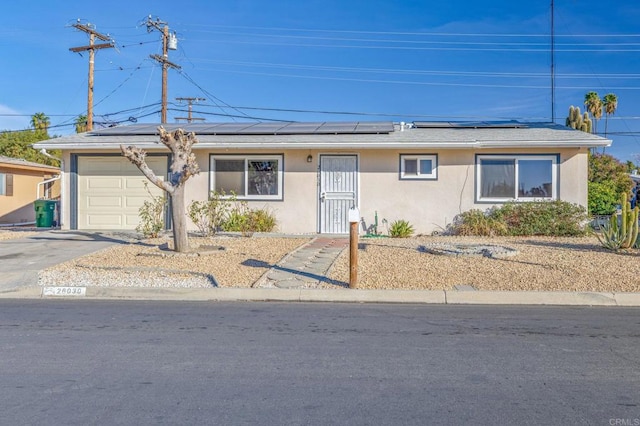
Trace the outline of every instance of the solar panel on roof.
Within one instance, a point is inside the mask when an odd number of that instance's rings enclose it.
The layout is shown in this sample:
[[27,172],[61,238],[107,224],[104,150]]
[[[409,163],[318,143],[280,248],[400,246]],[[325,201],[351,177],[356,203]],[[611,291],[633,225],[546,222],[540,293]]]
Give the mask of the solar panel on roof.
[[324,123],[318,122],[305,122],[301,123],[289,123],[285,126],[278,130],[277,134],[312,134]]
[[358,122],[355,131],[357,133],[390,133],[394,131],[394,127],[393,123],[389,122]]
[[244,134],[272,134],[276,133],[286,125],[283,123],[259,123],[255,125],[245,129],[241,132]]
[[[237,123],[211,123],[163,124],[166,131],[173,131],[179,128],[183,129],[186,133],[193,132],[202,135],[240,135],[313,134],[363,134],[390,133],[394,131],[393,122],[279,122],[275,123],[271,122],[266,123],[258,122],[239,122]],[[159,124],[134,124],[96,130],[90,133],[96,135],[128,136],[141,135],[157,135]]]
[[327,122],[317,129],[315,133],[341,133],[345,134],[349,133],[353,133],[356,129],[357,123],[353,122]]
[[513,121],[491,122],[433,122],[417,121],[413,123],[416,128],[437,128],[441,129],[446,128],[485,128],[489,129],[512,128],[524,128],[528,127],[526,123],[524,123]]

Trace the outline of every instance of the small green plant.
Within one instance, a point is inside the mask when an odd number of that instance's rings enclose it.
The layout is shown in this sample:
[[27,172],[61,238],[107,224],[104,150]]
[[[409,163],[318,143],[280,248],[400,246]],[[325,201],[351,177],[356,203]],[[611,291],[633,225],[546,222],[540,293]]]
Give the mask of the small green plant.
[[247,212],[249,225],[249,229],[253,232],[272,232],[276,227],[276,220],[274,215],[269,211],[265,209],[252,209]]
[[627,249],[632,247],[636,247],[640,244],[638,239],[639,227],[638,220],[640,209],[638,205],[632,210],[628,201],[628,195],[624,192],[621,202],[622,210],[620,216],[616,214],[612,215],[609,223],[604,225],[602,230],[602,234],[596,234],[603,247],[615,251],[621,249]]
[[389,229],[389,235],[393,238],[407,238],[412,236],[414,232],[414,228],[408,221],[404,220],[397,220],[392,222]]
[[148,182],[144,181],[144,185],[146,190],[150,196],[152,200],[145,200],[143,204],[139,209],[139,215],[140,219],[139,223],[136,227],[136,231],[141,233],[146,238],[157,238],[159,234],[165,227],[164,218],[164,214],[166,203],[166,199],[165,195],[154,196],[148,188]]
[[230,209],[228,214],[221,226],[224,231],[233,232],[241,232],[243,236],[248,236],[256,232],[271,232],[276,228],[277,224],[276,218],[271,212],[266,209],[250,209],[247,202],[235,200],[234,204]]
[[226,198],[226,193],[213,191],[212,192],[208,201],[194,201],[188,207],[187,213],[192,222],[194,223],[202,235],[207,236],[212,236],[221,228],[227,217],[231,209],[232,203],[236,202],[236,196],[233,192],[230,198]]
[[508,234],[506,224],[492,216],[492,211],[484,212],[478,209],[472,209],[457,216],[450,228],[451,232],[456,235],[469,236],[499,236]]
[[222,230],[229,232],[241,232],[243,236],[247,236],[250,234],[247,213],[249,209],[247,201],[240,201],[236,200],[230,210],[225,220],[222,225]]

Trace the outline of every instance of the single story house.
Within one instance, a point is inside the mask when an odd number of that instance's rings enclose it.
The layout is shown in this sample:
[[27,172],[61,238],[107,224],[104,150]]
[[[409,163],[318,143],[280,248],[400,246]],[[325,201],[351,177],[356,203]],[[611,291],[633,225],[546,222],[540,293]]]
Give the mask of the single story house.
[[59,168],[15,158],[0,156],[0,225],[14,224],[18,225],[35,223],[35,216],[34,201],[38,198],[54,199],[60,196],[60,183],[58,179],[60,172]]
[[[496,122],[459,123],[455,122],[416,122],[407,124],[387,122],[294,122],[290,123],[205,123],[164,125],[169,132],[179,127],[195,133],[199,141],[193,149],[202,172],[185,183],[187,200],[205,200],[212,191],[233,191],[252,207],[267,208],[275,214],[280,233],[348,233],[348,208],[358,206],[362,220],[362,230],[370,229],[378,217],[378,231],[385,231],[384,225],[399,219],[408,220],[419,234],[443,230],[459,213],[475,208],[484,209],[510,201],[551,200],[559,199],[587,206],[587,161],[589,149],[610,146],[611,140],[550,123]],[[169,152],[159,141],[157,124],[134,124],[52,139],[35,144],[37,149],[62,149],[64,182],[62,229],[99,230],[134,229],[138,221],[138,209],[148,196],[143,175],[120,154],[120,145],[133,145],[146,150],[148,163],[159,175],[168,176]],[[151,184],[152,193],[159,191]]]

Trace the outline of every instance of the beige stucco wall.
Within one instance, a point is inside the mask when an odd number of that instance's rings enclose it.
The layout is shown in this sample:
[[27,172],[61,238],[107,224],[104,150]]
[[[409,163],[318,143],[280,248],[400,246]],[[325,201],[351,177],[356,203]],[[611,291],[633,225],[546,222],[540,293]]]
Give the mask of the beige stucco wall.
[[[306,159],[310,152],[305,150],[294,150],[286,151],[268,150],[267,154],[284,155],[283,191],[284,195],[283,200],[251,201],[247,204],[252,208],[265,208],[274,213],[277,218],[279,231],[290,233],[312,233],[317,231],[317,155],[314,155],[313,162],[309,164]],[[210,154],[264,154],[264,151],[252,150],[225,150],[210,152],[197,152],[196,156],[202,172],[188,181],[186,189],[186,198],[190,200],[205,200],[210,190]],[[195,229],[194,225],[190,223],[190,229]]]
[[[442,230],[451,223],[457,214],[474,208],[484,210],[490,208],[493,204],[475,203],[475,154],[560,154],[558,195],[562,200],[587,206],[587,151],[574,149],[554,150],[545,149],[533,150],[442,150],[438,152],[430,151],[376,151],[364,152],[361,156],[361,186],[360,209],[367,224],[371,223],[377,210],[380,224],[384,218],[390,223],[398,218],[407,220],[414,225],[417,233],[429,233]],[[399,180],[399,155],[408,154],[438,154],[438,179],[419,181]]]
[[[13,174],[13,196],[0,195],[0,224],[16,224],[34,222],[35,216],[34,201],[36,200],[37,184],[56,175],[48,171],[28,170],[10,167],[4,167],[0,165],[0,173]],[[59,182],[55,182],[52,188],[52,198],[59,196]],[[43,189],[41,186],[41,197]]]
[[[451,150],[363,150],[359,152],[344,150],[329,151],[307,150],[268,150],[266,154],[282,154],[284,158],[284,171],[283,200],[253,201],[248,204],[252,207],[269,209],[276,215],[280,232],[291,233],[314,233],[319,231],[318,218],[318,160],[320,154],[358,154],[360,176],[359,185],[359,209],[366,225],[372,225],[376,211],[379,219],[379,230],[385,230],[381,220],[386,219],[388,223],[402,218],[413,224],[417,233],[429,234],[443,229],[461,212],[474,208],[485,209],[490,208],[491,204],[475,204],[475,154],[560,154],[558,175],[559,183],[558,194],[561,199],[586,206],[587,202],[587,149],[561,149]],[[399,154],[438,154],[438,180],[411,181],[399,179]],[[186,200],[205,200],[210,190],[210,154],[258,154],[266,152],[255,150],[228,150],[215,151],[196,151],[196,157],[202,172],[187,182],[186,191]],[[68,151],[64,155],[64,195],[68,203],[70,192],[69,170],[70,158]],[[63,208],[63,225],[68,228],[70,221],[69,208]],[[307,163],[307,155],[312,155],[313,162]],[[189,229],[196,230],[195,226],[191,223]]]

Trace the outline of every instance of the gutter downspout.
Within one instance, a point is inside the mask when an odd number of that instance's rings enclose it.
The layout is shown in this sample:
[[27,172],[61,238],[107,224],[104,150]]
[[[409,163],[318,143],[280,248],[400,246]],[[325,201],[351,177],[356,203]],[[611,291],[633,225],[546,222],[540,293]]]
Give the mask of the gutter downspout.
[[[62,176],[60,173],[58,176],[48,179],[38,183],[37,186],[37,199],[40,199],[40,189],[41,185],[43,185],[47,183],[53,182],[57,180],[60,180]],[[62,188],[62,180],[61,182],[61,190]]]
[[64,164],[64,158],[58,158],[48,153],[46,149],[42,148],[39,152],[48,157],[60,161],[60,199],[58,215],[58,225],[61,229],[63,225],[63,213],[65,194],[65,180],[62,175],[63,175],[65,169]]

